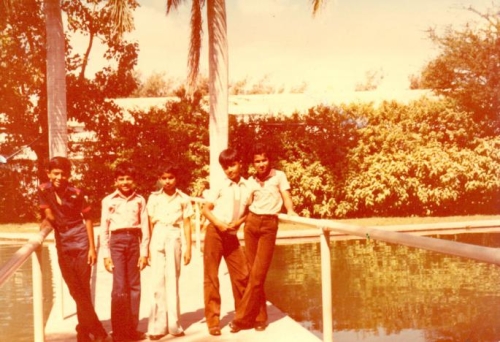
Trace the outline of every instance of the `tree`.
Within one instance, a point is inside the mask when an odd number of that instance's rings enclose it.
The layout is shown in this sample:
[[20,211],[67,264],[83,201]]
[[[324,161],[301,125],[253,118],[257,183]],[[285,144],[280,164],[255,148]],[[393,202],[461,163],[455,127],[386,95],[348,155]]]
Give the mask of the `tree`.
[[358,82],[355,86],[355,91],[367,91],[376,90],[378,87],[382,82],[384,78],[384,73],[382,69],[376,70],[377,69],[373,69],[365,72],[365,78],[364,82]]
[[[225,0],[207,0],[207,21],[209,41],[209,78],[210,118],[209,122],[210,142],[210,179],[211,183],[218,179],[222,178],[222,171],[218,164],[218,156],[223,149],[227,148],[228,142],[228,54]],[[188,63],[189,68],[187,86],[189,94],[193,93],[198,74],[201,48],[202,16],[201,9],[205,4],[205,0],[192,0],[191,15],[191,33]],[[172,8],[176,8],[185,0],[167,0],[167,15]],[[318,12],[324,0],[311,0],[314,13]]]
[[[0,66],[0,77],[3,89],[0,93],[0,112],[2,129],[8,133],[8,145],[2,147],[8,150],[15,150],[16,146],[26,145],[41,135],[44,139],[31,146],[38,158],[40,170],[43,170],[43,161],[50,155],[66,155],[67,118],[75,119],[83,123],[93,122],[97,114],[107,113],[105,106],[105,96],[128,96],[137,86],[132,70],[136,63],[138,46],[117,38],[116,32],[111,25],[111,9],[99,3],[82,1],[64,1],[59,9],[59,2],[45,4],[40,0],[13,2],[11,6],[4,8],[4,3],[11,4],[2,0],[0,6],[5,11],[0,11],[0,36],[1,52],[4,57]],[[93,81],[85,77],[86,66],[94,41],[98,37],[108,48],[104,56],[108,60],[116,60],[118,69],[107,67],[98,73]],[[87,48],[82,56],[68,43],[72,32],[80,32],[89,37]],[[68,20],[68,32],[57,31],[54,41],[45,38],[51,35],[54,25],[58,31],[62,29],[60,14],[61,9],[66,13]],[[54,149],[49,152],[48,139]],[[48,52],[45,47],[46,43],[51,46]],[[50,24],[51,18],[55,19],[55,25]],[[42,10],[45,10],[47,21]],[[58,45],[62,40],[62,47]]]
[[[40,1],[24,1],[15,3],[8,7],[0,6],[4,11],[0,13],[0,104],[0,129],[5,135],[5,141],[1,146],[3,154],[9,155],[18,150],[20,146],[30,145],[31,149],[39,156],[39,176],[43,176],[43,156],[48,154],[47,136],[46,91],[45,33],[46,29],[44,24]],[[30,143],[36,141],[35,145]]]
[[60,156],[67,156],[67,117],[66,94],[66,80],[65,45],[63,25],[60,4],[60,0],[44,0],[45,17],[46,27],[46,59],[47,67],[46,71],[47,97],[48,129],[49,153],[49,157]]
[[475,120],[483,123],[487,134],[497,135],[500,131],[500,8],[492,9],[485,13],[481,13],[470,6],[468,10],[478,15],[481,20],[480,24],[475,25],[469,24],[461,29],[454,29],[448,26],[442,35],[434,29],[429,29],[428,33],[431,40],[439,46],[441,53],[425,67],[422,73],[422,82],[424,87],[431,88],[438,94],[454,99],[461,108],[471,112]]

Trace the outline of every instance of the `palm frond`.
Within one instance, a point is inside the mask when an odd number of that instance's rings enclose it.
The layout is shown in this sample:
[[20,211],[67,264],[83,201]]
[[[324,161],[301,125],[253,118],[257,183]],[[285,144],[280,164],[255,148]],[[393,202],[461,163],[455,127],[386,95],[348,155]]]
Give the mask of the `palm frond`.
[[323,5],[324,4],[324,0],[311,0],[312,5],[313,9],[313,15],[316,15],[317,13]]
[[[173,8],[175,11],[180,5],[180,4],[184,2],[186,0],[167,0],[167,16]],[[197,0],[192,0],[193,2],[197,2]]]
[[188,61],[188,68],[187,91],[188,95],[193,94],[195,90],[198,76],[199,72],[199,68],[201,51],[203,30],[202,26],[203,22],[201,9],[205,5],[203,0],[192,0],[191,17],[191,32],[190,47]]
[[113,25],[115,34],[118,38],[123,36],[124,32],[131,32],[134,28],[133,12],[131,8],[128,3],[128,0],[108,0],[108,5],[110,9],[110,20]]

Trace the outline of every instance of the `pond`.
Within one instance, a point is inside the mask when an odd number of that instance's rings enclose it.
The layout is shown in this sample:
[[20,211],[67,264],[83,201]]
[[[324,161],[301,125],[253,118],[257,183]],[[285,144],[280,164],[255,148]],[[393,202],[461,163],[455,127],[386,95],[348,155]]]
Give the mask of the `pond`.
[[[346,240],[331,242],[332,265],[333,340],[342,342],[361,341],[427,342],[438,341],[500,341],[500,267],[452,256],[370,240]],[[299,244],[277,246],[266,284],[266,294],[269,301],[318,336],[322,337],[322,316],[319,243]],[[439,236],[439,238],[492,247],[500,247],[500,234],[461,234]]]
[[[496,266],[422,250],[368,240],[332,241],[332,297],[334,341],[349,342],[357,341],[382,342],[500,341],[500,268]],[[277,245],[266,285],[267,297],[276,306],[318,336],[322,338],[322,311],[320,271],[320,248],[318,243]],[[0,341],[33,341],[31,258],[0,289]],[[439,238],[492,247],[500,247],[500,234],[483,234],[444,235]],[[44,317],[46,322],[53,303],[52,272],[49,263],[48,247],[43,247],[44,271]],[[4,264],[20,246],[0,244],[0,265]]]
[[[30,257],[7,281],[0,289],[0,341],[32,342],[34,338],[33,325],[33,314],[32,265]],[[53,302],[52,273],[49,256],[48,248],[44,247],[42,252],[44,277],[43,278],[44,318],[44,322],[47,321]],[[2,265],[11,258],[14,253],[22,246],[20,245],[8,244],[0,243],[0,265]]]

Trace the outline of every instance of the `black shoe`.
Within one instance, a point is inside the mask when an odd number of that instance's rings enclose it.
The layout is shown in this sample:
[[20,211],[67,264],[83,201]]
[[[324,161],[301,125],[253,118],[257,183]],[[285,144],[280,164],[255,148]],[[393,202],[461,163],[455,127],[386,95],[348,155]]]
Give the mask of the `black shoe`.
[[77,342],[92,342],[92,339],[91,339],[89,334],[87,332],[86,334],[82,333],[77,333]]
[[136,331],[132,332],[127,335],[127,339],[130,341],[137,341],[146,339],[146,334],[143,332],[139,331]]
[[179,332],[181,333],[171,334],[171,335],[175,337],[180,337],[185,336],[185,335],[184,331]]
[[94,340],[92,341],[97,342],[103,342],[107,341],[108,335],[106,333],[102,333],[104,334],[96,335],[94,336]]
[[148,336],[149,340],[158,340],[162,338],[162,337],[166,335],[150,335]]
[[238,333],[241,329],[242,331],[242,327],[238,326],[236,323],[232,322],[229,323],[230,331],[232,333]]
[[221,331],[219,327],[210,327],[209,329],[209,333],[214,336],[219,336],[221,335]]
[[117,335],[113,333],[111,334],[112,338],[112,341],[115,342],[127,342],[128,340],[128,338],[124,336]]
[[267,324],[264,322],[256,322],[254,326],[254,329],[257,331],[263,331],[267,328]]

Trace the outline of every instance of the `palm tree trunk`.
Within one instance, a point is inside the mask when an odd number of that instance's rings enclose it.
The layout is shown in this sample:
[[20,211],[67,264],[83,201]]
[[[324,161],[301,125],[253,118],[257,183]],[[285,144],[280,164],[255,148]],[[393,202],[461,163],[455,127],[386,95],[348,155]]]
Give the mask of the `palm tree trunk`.
[[47,71],[47,106],[48,124],[49,154],[50,158],[57,156],[67,156],[67,115],[66,92],[65,42],[60,4],[60,0],[45,0],[46,38],[47,55],[46,59]]
[[207,12],[209,56],[209,87],[210,109],[209,129],[210,159],[210,184],[216,184],[223,179],[223,172],[218,162],[218,158],[221,151],[227,148],[228,144],[228,53],[227,32],[225,0],[207,0]]

